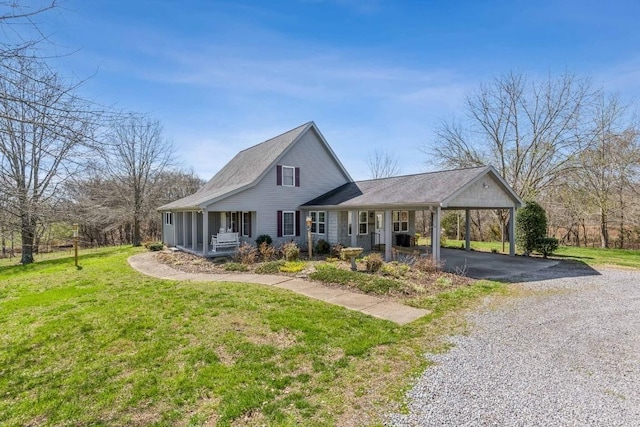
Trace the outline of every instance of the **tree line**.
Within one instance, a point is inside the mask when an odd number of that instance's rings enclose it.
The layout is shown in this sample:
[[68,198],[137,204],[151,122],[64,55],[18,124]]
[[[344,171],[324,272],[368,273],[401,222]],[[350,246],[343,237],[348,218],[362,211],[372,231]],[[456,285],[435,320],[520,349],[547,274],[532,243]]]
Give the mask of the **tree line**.
[[53,239],[62,242],[71,235],[70,224],[79,223],[80,239],[89,244],[140,244],[145,239],[159,239],[161,223],[155,207],[193,192],[203,183],[193,172],[183,170],[175,163],[172,143],[163,136],[160,122],[142,114],[114,111],[82,97],[79,90],[84,82],[65,78],[51,66],[49,59],[41,54],[41,44],[49,41],[35,24],[35,16],[45,14],[58,6],[56,0],[28,6],[12,2],[0,2],[0,25],[6,37],[0,40],[0,236],[3,256],[19,245],[22,264],[32,263],[35,252]]
[[[620,95],[608,93],[602,88],[595,87],[589,79],[568,73],[557,76],[535,77],[520,73],[507,73],[483,85],[466,97],[462,116],[438,123],[434,138],[423,150],[442,167],[467,167],[492,164],[523,199],[539,202],[549,214],[548,234],[557,238],[564,244],[583,245],[598,243],[603,248],[615,247],[640,247],[640,127],[632,104],[623,102]],[[476,211],[471,216],[475,236],[479,241],[504,235],[506,217],[504,212],[489,213]],[[452,218],[444,222],[451,227]]]

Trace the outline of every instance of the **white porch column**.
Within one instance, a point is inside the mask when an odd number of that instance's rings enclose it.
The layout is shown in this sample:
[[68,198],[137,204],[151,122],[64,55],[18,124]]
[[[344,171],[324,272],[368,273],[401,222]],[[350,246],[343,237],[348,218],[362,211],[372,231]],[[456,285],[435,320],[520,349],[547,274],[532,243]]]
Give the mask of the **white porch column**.
[[207,256],[208,252],[208,248],[210,240],[209,237],[209,233],[208,226],[209,228],[208,219],[208,211],[205,207],[205,209],[203,209],[203,256]]
[[357,247],[357,238],[359,230],[359,224],[358,211],[351,211],[351,247]]
[[470,211],[469,209],[465,209],[465,249],[466,251],[470,251]]
[[196,251],[197,245],[197,212],[193,211],[191,215],[192,215],[191,227],[192,235],[192,250]]
[[393,246],[392,237],[392,210],[384,210],[384,230],[385,252],[385,261],[390,262],[392,259],[392,244]]
[[511,256],[515,256],[515,223],[516,211],[515,207],[512,207],[508,210],[510,211],[509,222],[509,236],[510,242],[509,255]]
[[432,255],[434,263],[438,264],[440,261],[440,245],[441,223],[440,219],[441,215],[441,209],[438,205],[433,215],[432,247]]
[[187,235],[187,212],[183,210],[182,215],[183,228],[182,231],[182,243],[184,247],[186,247],[188,242]]
[[177,223],[178,219],[178,212],[172,212],[173,226],[173,245],[174,247],[178,245],[178,231],[177,233],[178,227]]

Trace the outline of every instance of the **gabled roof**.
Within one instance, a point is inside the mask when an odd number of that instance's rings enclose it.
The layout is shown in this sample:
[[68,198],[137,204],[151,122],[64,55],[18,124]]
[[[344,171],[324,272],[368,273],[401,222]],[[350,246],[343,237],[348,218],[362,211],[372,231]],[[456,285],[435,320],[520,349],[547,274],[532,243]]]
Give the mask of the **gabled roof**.
[[289,150],[304,134],[312,129],[316,132],[318,136],[347,178],[351,180],[350,176],[322,135],[315,124],[311,121],[284,133],[240,152],[219,171],[216,175],[194,194],[162,206],[157,210],[188,209],[199,209],[224,198],[256,185],[260,180]]
[[470,186],[486,175],[491,174],[496,178],[502,188],[513,199],[516,206],[522,206],[522,201],[491,165],[478,167],[434,172],[352,182],[346,184],[304,204],[305,207],[333,207],[348,208],[398,206],[435,206],[448,207],[448,203]]

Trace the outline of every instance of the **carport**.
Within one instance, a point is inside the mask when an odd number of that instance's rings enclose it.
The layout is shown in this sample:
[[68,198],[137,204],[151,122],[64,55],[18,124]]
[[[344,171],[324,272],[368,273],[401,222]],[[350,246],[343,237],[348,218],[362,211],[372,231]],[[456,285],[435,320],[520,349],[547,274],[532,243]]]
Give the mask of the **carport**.
[[413,224],[408,224],[406,230],[410,234],[415,231],[415,211],[419,210],[431,212],[431,253],[435,262],[441,262],[441,218],[443,210],[464,210],[466,214],[465,229],[466,241],[465,250],[470,251],[470,211],[477,209],[506,209],[510,212],[509,227],[510,256],[515,256],[515,211],[524,203],[491,165],[479,167],[401,176],[348,183],[301,206],[301,210],[325,210],[329,212],[328,233],[330,241],[346,241],[349,246],[364,246],[369,238],[369,228],[364,225],[371,213],[376,213],[375,221],[375,233],[379,233],[382,241],[386,242],[384,251],[386,260],[392,260],[392,245],[399,226],[394,222],[396,212],[407,212],[408,223],[413,217]]

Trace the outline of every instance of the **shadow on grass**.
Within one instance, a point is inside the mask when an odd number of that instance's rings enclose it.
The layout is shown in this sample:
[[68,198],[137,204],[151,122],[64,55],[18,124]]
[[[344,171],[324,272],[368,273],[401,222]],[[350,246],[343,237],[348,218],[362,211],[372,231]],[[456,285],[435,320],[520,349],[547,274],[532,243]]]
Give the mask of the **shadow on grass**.
[[592,260],[596,257],[584,256],[566,255],[558,254],[553,254],[552,259],[572,260],[575,259],[585,259]]
[[[19,264],[0,266],[0,273],[8,273],[16,271],[25,272],[33,271],[42,268],[51,267],[68,264],[73,265],[74,261],[74,254],[72,253],[67,256],[62,256],[58,258],[43,260],[35,260],[33,263],[25,265]],[[101,258],[111,256],[115,253],[131,248],[130,246],[124,246],[118,247],[105,248],[93,253],[85,253],[78,256],[78,261]],[[78,265],[77,269],[82,270],[82,266]]]

